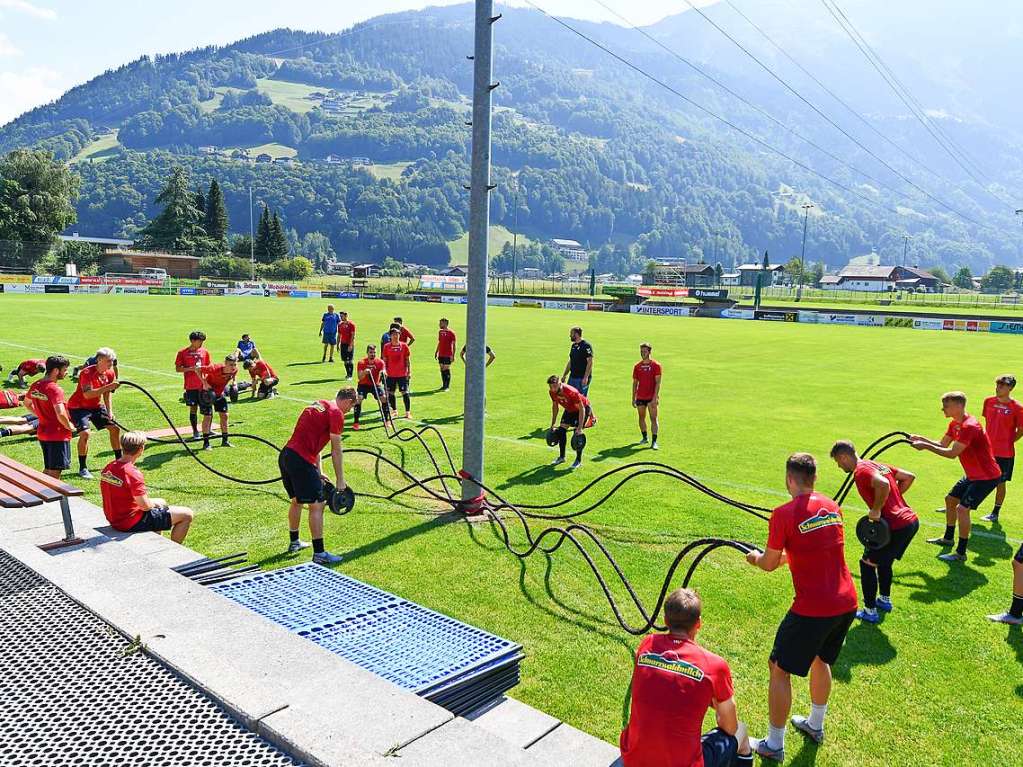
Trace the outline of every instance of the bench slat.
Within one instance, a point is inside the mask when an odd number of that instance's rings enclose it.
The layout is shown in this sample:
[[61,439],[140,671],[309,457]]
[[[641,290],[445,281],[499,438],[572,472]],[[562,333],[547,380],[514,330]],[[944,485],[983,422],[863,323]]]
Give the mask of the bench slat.
[[57,493],[48,500],[55,500],[61,496],[73,497],[84,495],[84,491],[22,464],[0,453],[0,477],[20,486],[34,493],[38,492]]
[[29,491],[10,482],[5,478],[0,477],[0,506],[7,508],[22,508],[40,505],[46,500],[55,500],[53,499],[45,499],[40,496]]

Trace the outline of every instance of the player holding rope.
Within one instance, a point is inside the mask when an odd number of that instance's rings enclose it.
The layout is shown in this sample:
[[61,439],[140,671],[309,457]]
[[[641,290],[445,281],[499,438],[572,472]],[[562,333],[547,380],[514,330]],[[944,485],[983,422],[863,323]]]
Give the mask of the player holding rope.
[[203,370],[203,378],[208,387],[204,392],[199,409],[203,416],[202,428],[203,450],[211,449],[210,441],[212,424],[212,415],[214,411],[218,413],[223,447],[233,447],[228,438],[228,415],[229,407],[226,390],[233,382],[237,374],[237,357],[233,354],[229,354],[222,363],[213,365]]
[[764,740],[750,740],[755,752],[767,759],[783,762],[786,721],[791,709],[791,675],[810,676],[811,711],[808,717],[795,716],[790,720],[796,729],[819,744],[824,741],[824,723],[831,687],[831,667],[837,660],[857,609],[856,591],[845,561],[842,512],[833,500],[815,492],[816,462],[811,454],[795,453],[786,461],[786,488],[793,500],[774,509],[770,517],[768,540],[764,552],[752,551],[746,556],[749,563],[769,573],[788,562],[795,593],[793,604],[778,628],[770,657],[769,714],[769,735]]
[[455,356],[456,340],[456,335],[449,327],[449,320],[443,317],[439,322],[438,341],[435,353],[435,358],[439,364],[441,380],[441,391],[449,390],[451,378],[450,368]]
[[26,384],[25,379],[35,375],[44,373],[46,369],[46,361],[39,359],[31,359],[20,362],[18,366],[9,372],[6,382],[9,385],[15,382],[11,379],[17,378],[16,385],[20,388],[24,388]]
[[78,476],[83,479],[92,479],[93,476],[87,467],[87,463],[90,435],[90,424],[97,429],[106,429],[115,458],[121,458],[120,430],[113,420],[112,394],[119,386],[113,364],[116,357],[112,349],[104,347],[97,350],[95,364],[81,369],[76,390],[68,402],[71,422],[78,431],[77,455],[79,464]]
[[840,439],[831,447],[830,456],[842,470],[853,475],[857,490],[869,509],[868,517],[875,521],[883,519],[890,530],[891,538],[888,544],[878,549],[865,548],[860,563],[860,570],[864,607],[856,613],[858,619],[875,624],[880,621],[879,612],[891,612],[893,608],[890,595],[893,578],[893,562],[901,559],[919,529],[918,517],[904,500],[904,495],[915,480],[915,475],[902,469],[859,458],[852,442]]
[[354,372],[353,363],[355,338],[356,332],[356,325],[348,319],[348,313],[343,311],[339,313],[341,320],[338,327],[339,352],[346,369],[346,379],[351,380]]
[[201,376],[202,369],[210,364],[210,354],[203,346],[207,337],[203,331],[195,330],[189,334],[189,346],[178,351],[175,360],[175,371],[184,375],[184,399],[189,408],[189,419],[193,439],[199,439],[198,419],[197,413],[200,402],[200,392],[207,387]]
[[38,418],[37,437],[44,457],[44,473],[59,480],[63,470],[70,468],[70,443],[74,428],[68,414],[63,391],[57,382],[66,376],[70,363],[64,356],[54,355],[46,359],[44,377],[30,386],[24,400],[25,404]]
[[661,376],[662,370],[660,364],[651,358],[652,346],[645,342],[640,345],[641,360],[633,367],[632,406],[637,409],[641,436],[640,444],[647,444],[647,434],[646,417],[649,410],[652,437],[650,443],[651,449],[657,450],[659,393],[661,384]]
[[334,352],[338,341],[337,337],[338,327],[341,321],[341,317],[335,311],[333,305],[327,305],[327,311],[321,316],[321,324],[318,333],[322,338],[323,348],[323,352],[321,363],[328,361],[327,357],[329,349],[329,362],[334,363]]
[[1014,462],[1015,444],[1023,435],[1023,406],[1010,396],[1017,382],[1013,375],[1001,375],[995,381],[995,396],[985,399],[982,413],[985,419],[985,429],[992,446],[995,458],[1002,472],[1000,481],[996,488],[994,505],[991,513],[981,518],[985,521],[996,523],[1006,494],[1006,483],[1012,480]]
[[336,565],[342,561],[342,557],[325,550],[323,537],[324,481],[321,471],[321,452],[329,441],[337,491],[345,490],[347,486],[344,479],[342,435],[345,415],[357,402],[358,394],[353,387],[339,389],[334,400],[320,400],[305,408],[299,416],[292,435],[278,459],[282,481],[289,498],[289,542],[288,553],[296,553],[310,546],[299,539],[299,531],[303,506],[308,507],[308,524],[314,550],[313,561],[323,565]]
[[[697,644],[696,636],[701,626],[702,605],[698,593],[681,587],[670,594],[664,603],[664,620],[669,633],[649,635],[642,640],[636,653],[631,686],[631,711],[628,724],[619,737],[623,767],[668,767],[672,765],[702,765],[706,767],[752,766],[752,755],[745,724],[738,720],[730,670],[726,661]],[[715,710],[716,728],[701,736],[705,714],[712,706]]]
[[946,497],[946,527],[943,537],[928,539],[928,543],[948,547],[952,547],[957,519],[959,530],[959,540],[955,551],[941,554],[938,558],[947,562],[965,562],[971,526],[970,514],[1001,482],[1002,470],[996,461],[987,435],[977,420],[966,412],[967,395],[959,391],[944,393],[941,400],[943,413],[952,420],[939,443],[918,435],[911,435],[911,445],[918,450],[927,450],[945,458],[958,458],[966,475],[953,486]]
[[405,419],[411,419],[410,405],[409,382],[411,370],[409,345],[400,340],[400,329],[392,327],[389,334],[389,341],[382,351],[386,374],[386,382],[390,412],[394,413],[396,409],[396,401],[395,394],[396,390],[401,390],[405,411]]
[[353,430],[359,430],[362,404],[367,395],[372,395],[380,405],[385,422],[391,420],[388,398],[384,391],[384,382],[386,378],[384,361],[376,356],[376,345],[369,345],[366,350],[367,356],[357,363],[358,378],[357,392],[358,398],[354,407],[354,415]]
[[[549,387],[549,395],[552,401],[552,417],[549,431],[548,444],[559,446],[559,457],[554,460],[551,465],[559,465],[565,461],[567,434],[569,428],[575,429],[571,442],[577,456],[570,469],[577,469],[581,464],[586,441],[584,430],[597,424],[589,400],[573,386],[561,382],[555,374],[546,379]],[[555,428],[560,407],[564,410],[559,426]]]

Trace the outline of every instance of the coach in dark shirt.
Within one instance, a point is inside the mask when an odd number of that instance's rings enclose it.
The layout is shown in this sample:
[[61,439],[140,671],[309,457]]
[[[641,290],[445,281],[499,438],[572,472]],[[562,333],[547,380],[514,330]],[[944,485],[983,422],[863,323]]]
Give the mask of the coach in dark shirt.
[[571,329],[570,336],[572,343],[568,360],[561,380],[580,391],[583,395],[587,395],[592,376],[593,354],[592,346],[582,336],[582,328],[577,326]]

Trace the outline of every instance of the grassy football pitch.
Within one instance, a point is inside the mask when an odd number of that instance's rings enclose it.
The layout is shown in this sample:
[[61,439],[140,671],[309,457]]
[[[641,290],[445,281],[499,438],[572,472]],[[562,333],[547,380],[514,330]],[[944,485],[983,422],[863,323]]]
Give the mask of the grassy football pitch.
[[[560,500],[602,472],[635,460],[659,460],[690,472],[721,493],[770,507],[784,501],[783,459],[796,449],[814,452],[821,465],[818,489],[832,495],[843,477],[826,456],[834,438],[851,438],[859,446],[896,429],[940,437],[945,427],[938,397],[949,388],[966,390],[975,415],[1000,372],[1018,373],[1018,339],[994,335],[491,308],[489,342],[498,356],[488,373],[487,482],[511,501],[541,503]],[[960,473],[958,463],[901,446],[884,456],[919,476],[908,497],[922,518],[921,532],[896,570],[892,613],[878,626],[854,625],[837,666],[824,747],[814,748],[789,729],[789,764],[1017,764],[1023,707],[1023,632],[985,621],[984,614],[1006,610],[1011,592],[1010,558],[1023,537],[1023,488],[1011,485],[1000,527],[977,521],[966,565],[943,564],[923,538],[939,534],[944,518],[933,511]],[[523,644],[529,656],[514,696],[614,743],[627,711],[632,652],[638,640],[620,629],[586,564],[569,546],[520,561],[507,553],[491,525],[467,526],[408,496],[398,504],[362,499],[347,518],[327,517],[327,546],[345,555],[341,571]],[[281,398],[266,402],[241,401],[231,409],[232,428],[285,443],[303,403],[332,394],[344,374],[342,364],[321,364],[317,328],[326,300],[49,295],[1,297],[0,363],[6,371],[22,359],[61,351],[80,359],[105,344],[119,353],[121,376],[150,388],[182,425],[188,422],[172,360],[192,329],[204,329],[214,361],[232,349],[242,332],[249,332],[282,379]],[[642,477],[581,520],[603,538],[646,603],[652,603],[675,554],[691,539],[716,535],[764,544],[767,525],[664,477]],[[739,711],[756,736],[766,733],[767,658],[776,626],[791,602],[791,582],[785,568],[769,575],[748,566],[738,552],[712,553],[693,579],[705,602],[701,642],[731,662]],[[251,490],[204,473],[179,447],[150,446],[142,463],[152,493],[198,511],[187,544],[211,556],[244,550],[265,568],[281,567],[310,557],[287,558],[286,504],[280,484]],[[358,326],[357,347],[376,342],[393,314],[401,314],[418,339],[413,350],[413,419],[438,425],[459,461],[463,368],[456,363],[452,392],[441,392],[433,355],[438,317],[448,316],[463,343],[464,306],[355,300],[342,303]],[[576,472],[548,466],[554,452],[542,440],[551,413],[544,378],[564,369],[570,326],[581,323],[597,354],[591,396],[600,424],[590,432],[585,466]],[[664,368],[660,452],[641,450],[631,400],[631,368],[645,339]],[[346,432],[346,446],[377,446],[421,477],[434,472],[419,446],[386,442],[370,400],[362,432]],[[251,478],[272,477],[277,468],[273,452],[257,444],[205,454],[217,468]],[[116,417],[133,428],[156,429],[165,424],[139,393],[126,389],[115,395]],[[384,469],[377,479],[367,456],[351,456],[345,473],[356,491],[379,492],[405,483]],[[846,508],[847,558],[858,584],[854,521],[865,511],[854,491]],[[33,466],[42,465],[37,444],[25,438],[3,440],[2,451]],[[93,472],[111,458],[105,434],[93,441]],[[795,679],[794,713],[808,710],[807,683]],[[98,487],[88,482],[88,496],[98,503]]]

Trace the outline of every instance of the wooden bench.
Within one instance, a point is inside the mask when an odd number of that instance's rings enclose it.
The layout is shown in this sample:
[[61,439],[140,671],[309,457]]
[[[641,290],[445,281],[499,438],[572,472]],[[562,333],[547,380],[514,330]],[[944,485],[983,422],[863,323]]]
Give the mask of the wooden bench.
[[83,496],[84,491],[22,464],[0,453],[0,508],[28,508],[55,501],[60,504],[65,534],[64,539],[39,547],[45,550],[78,544],[83,541],[75,536],[68,498]]

